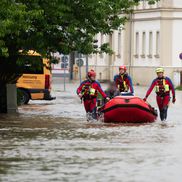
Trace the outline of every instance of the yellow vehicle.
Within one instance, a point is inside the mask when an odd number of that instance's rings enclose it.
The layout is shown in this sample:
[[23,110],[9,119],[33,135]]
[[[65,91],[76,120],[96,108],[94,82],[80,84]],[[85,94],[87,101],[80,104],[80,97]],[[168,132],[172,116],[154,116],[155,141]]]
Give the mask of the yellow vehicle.
[[52,77],[50,69],[50,64],[48,59],[45,59],[41,57],[38,53],[31,51],[29,51],[28,55],[22,55],[21,58],[23,61],[23,74],[18,80],[16,85],[20,94],[20,103],[23,104],[28,104],[29,100],[51,100],[55,99],[55,98],[51,96],[51,83]]

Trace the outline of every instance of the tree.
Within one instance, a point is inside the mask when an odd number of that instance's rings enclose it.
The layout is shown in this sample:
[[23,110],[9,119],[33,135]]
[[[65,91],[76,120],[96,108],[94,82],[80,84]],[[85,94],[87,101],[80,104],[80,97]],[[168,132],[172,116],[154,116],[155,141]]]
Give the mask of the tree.
[[[73,51],[76,51],[87,54],[94,52],[93,41],[96,34],[100,32],[104,34],[109,34],[114,30],[123,25],[128,20],[127,15],[132,12],[133,8],[137,4],[139,0],[0,0],[0,26],[1,24],[0,33],[0,87],[6,83],[14,83],[20,75],[17,68],[18,55],[20,54],[19,50],[22,50],[24,54],[29,50],[34,50],[44,56],[51,58],[51,53],[57,52],[67,54]],[[107,44],[102,45],[99,50],[106,52],[109,51]],[[158,0],[148,0],[150,4]],[[123,16],[119,16],[122,12]]]
[[[5,56],[16,55],[20,49],[24,51],[32,49],[44,55],[49,54],[52,52],[68,53],[76,50],[83,53],[87,52],[89,53],[93,52],[93,48],[92,43],[94,35],[100,32],[104,34],[108,34],[112,32],[113,29],[116,29],[124,24],[127,20],[127,14],[131,13],[133,7],[137,4],[139,0],[99,0],[95,1],[91,0],[22,0],[1,0],[0,5],[0,21],[1,25],[0,36],[0,55]],[[126,16],[117,16],[122,13],[126,15]],[[157,0],[149,0],[150,3]]]
[[[92,43],[95,35],[100,32],[104,34],[108,34],[124,24],[128,19],[127,15],[131,13],[134,7],[140,0],[66,0],[0,0],[0,23],[1,27],[0,32],[0,53],[1,61],[8,58],[16,62],[16,58],[19,53],[19,49],[26,53],[30,49],[38,52],[44,56],[51,57],[51,53],[58,52],[66,54],[75,51],[88,54],[94,52],[95,50]],[[109,51],[107,44],[103,44],[100,49],[105,52]],[[149,4],[159,0],[148,0]],[[122,12],[123,16],[119,16]]]

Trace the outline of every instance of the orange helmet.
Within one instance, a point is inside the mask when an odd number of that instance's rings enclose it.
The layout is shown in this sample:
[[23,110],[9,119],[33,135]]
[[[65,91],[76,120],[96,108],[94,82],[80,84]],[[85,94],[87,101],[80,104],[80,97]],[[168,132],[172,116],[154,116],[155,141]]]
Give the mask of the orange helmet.
[[120,65],[119,70],[124,69],[125,72],[127,69],[125,65],[122,66],[121,67]]
[[96,77],[96,72],[94,70],[90,70],[87,75],[89,77]]

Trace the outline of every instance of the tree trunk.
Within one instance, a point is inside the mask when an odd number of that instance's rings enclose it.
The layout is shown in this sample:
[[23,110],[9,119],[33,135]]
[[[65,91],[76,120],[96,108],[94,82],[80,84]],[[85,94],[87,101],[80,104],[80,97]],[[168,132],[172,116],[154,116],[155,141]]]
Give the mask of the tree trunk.
[[7,92],[6,85],[4,84],[0,84],[0,113],[7,113]]
[[[0,113],[6,113],[12,110],[16,110],[15,100],[16,99],[15,96],[16,92],[14,92],[14,89],[12,90],[13,87],[9,86],[8,88],[7,85],[8,84],[15,84],[17,80],[21,74],[20,73],[19,68],[16,63],[17,59],[16,55],[15,57],[11,56],[12,57],[0,57]],[[9,92],[7,92],[8,90]],[[7,94],[9,93],[9,95]],[[15,109],[13,109],[14,107]],[[13,103],[15,104],[12,104]]]
[[71,52],[73,53],[70,53],[70,64],[69,62],[70,66],[70,80],[73,80],[73,66],[75,62],[75,52]]
[[10,113],[16,113],[17,111],[17,89],[16,84],[8,84],[6,85],[7,101],[7,112]]

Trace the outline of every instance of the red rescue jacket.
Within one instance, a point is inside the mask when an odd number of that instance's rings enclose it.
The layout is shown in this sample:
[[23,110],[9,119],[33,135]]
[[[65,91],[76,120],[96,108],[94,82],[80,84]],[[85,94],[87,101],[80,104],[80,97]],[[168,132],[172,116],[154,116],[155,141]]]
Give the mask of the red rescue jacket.
[[77,90],[77,94],[80,94],[81,93],[86,101],[88,99],[96,98],[98,94],[98,91],[105,99],[107,96],[103,90],[102,89],[99,82],[97,81],[95,81],[91,82],[90,80],[86,80],[84,81],[80,84],[80,85]]
[[121,92],[128,92],[129,88],[130,90],[131,91],[129,92],[134,93],[134,91],[131,77],[126,73],[124,75],[120,75],[119,73],[119,75],[115,75],[114,77],[114,81],[116,85],[116,86],[119,90]]
[[157,95],[163,97],[167,95],[170,95],[170,91],[172,91],[172,94],[174,98],[175,96],[175,90],[172,82],[170,78],[166,77],[162,77],[164,78],[158,78],[154,79],[150,87],[147,92],[146,97],[148,97],[154,88],[155,86],[156,90],[155,90]]

